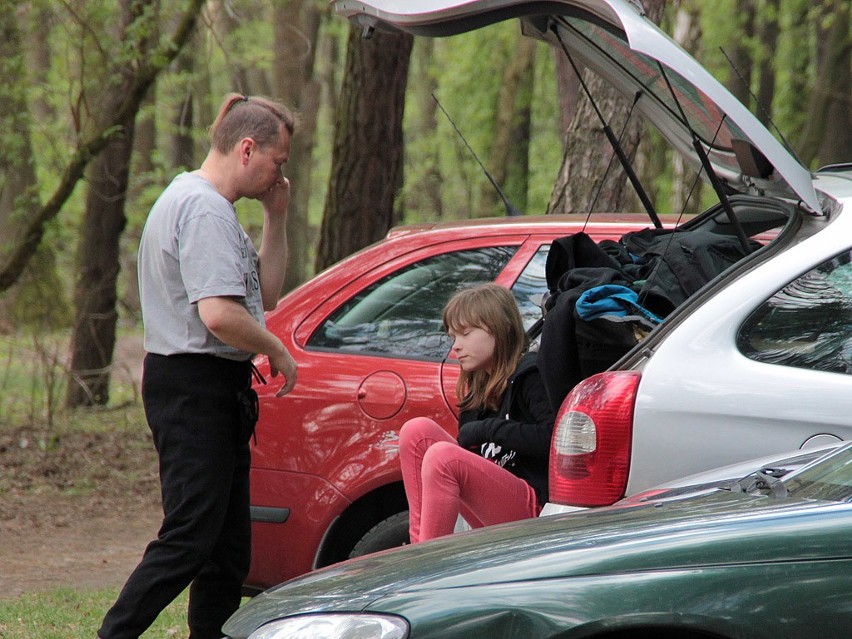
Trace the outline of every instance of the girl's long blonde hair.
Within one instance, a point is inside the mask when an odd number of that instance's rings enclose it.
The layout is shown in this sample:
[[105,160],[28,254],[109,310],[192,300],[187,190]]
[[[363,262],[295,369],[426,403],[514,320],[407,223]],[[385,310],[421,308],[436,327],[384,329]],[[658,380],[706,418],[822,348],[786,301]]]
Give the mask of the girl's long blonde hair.
[[448,302],[444,309],[442,318],[444,330],[460,333],[464,328],[483,328],[495,339],[495,349],[491,371],[480,370],[469,372],[461,371],[456,390],[460,410],[468,410],[477,408],[498,409],[507,386],[508,380],[515,370],[527,347],[527,340],[518,306],[511,292],[504,287],[490,283],[459,290]]

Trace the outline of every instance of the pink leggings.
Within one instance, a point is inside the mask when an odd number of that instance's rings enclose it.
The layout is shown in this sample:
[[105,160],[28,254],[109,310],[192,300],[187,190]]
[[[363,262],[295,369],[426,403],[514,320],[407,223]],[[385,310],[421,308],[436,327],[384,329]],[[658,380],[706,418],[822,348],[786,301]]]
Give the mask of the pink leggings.
[[411,544],[452,533],[459,513],[474,528],[522,519],[536,517],[539,512],[535,492],[529,484],[493,462],[460,447],[454,438],[430,418],[414,418],[405,423],[400,432],[400,459],[404,483],[410,514],[409,524]]

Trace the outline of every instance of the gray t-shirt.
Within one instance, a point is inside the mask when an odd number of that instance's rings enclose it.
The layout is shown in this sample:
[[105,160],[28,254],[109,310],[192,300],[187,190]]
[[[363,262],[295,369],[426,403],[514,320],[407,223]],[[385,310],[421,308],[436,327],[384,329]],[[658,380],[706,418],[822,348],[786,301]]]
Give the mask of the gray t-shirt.
[[146,351],[157,354],[204,353],[241,361],[250,358],[253,354],[236,349],[220,341],[208,330],[199,317],[197,302],[206,297],[231,297],[237,299],[261,325],[265,326],[259,283],[257,252],[238,220],[233,205],[218,193],[208,181],[195,174],[183,173],[176,177],[155,202],[148,216],[140,243],[138,265],[140,295],[144,328],[144,344]]

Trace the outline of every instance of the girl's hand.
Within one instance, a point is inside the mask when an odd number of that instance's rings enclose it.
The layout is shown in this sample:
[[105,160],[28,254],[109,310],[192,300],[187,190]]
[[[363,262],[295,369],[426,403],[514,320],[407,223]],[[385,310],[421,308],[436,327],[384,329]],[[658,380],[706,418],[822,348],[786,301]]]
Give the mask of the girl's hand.
[[460,427],[457,439],[459,445],[463,448],[476,451],[481,445],[484,439],[483,426],[483,421],[473,421],[464,424]]

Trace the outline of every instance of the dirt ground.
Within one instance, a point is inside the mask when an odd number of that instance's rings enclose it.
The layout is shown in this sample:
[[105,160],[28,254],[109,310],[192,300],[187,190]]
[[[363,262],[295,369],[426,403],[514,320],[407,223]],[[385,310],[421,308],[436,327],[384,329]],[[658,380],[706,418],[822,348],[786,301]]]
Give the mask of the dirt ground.
[[[161,518],[156,459],[148,434],[142,429],[118,430],[114,433],[76,433],[59,437],[53,434],[22,429],[14,432],[0,430],[0,575],[3,583],[0,598],[14,598],[25,593],[39,592],[62,586],[89,588],[120,587],[139,559],[146,545],[156,534]],[[117,368],[138,379],[141,374],[142,349],[138,339],[120,343],[116,355]]]

